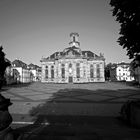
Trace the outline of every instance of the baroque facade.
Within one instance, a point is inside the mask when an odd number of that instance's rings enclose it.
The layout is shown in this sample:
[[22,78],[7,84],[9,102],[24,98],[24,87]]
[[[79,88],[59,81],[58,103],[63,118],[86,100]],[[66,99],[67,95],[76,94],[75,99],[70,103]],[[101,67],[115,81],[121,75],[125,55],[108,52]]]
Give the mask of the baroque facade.
[[99,82],[103,82],[105,81],[104,74],[104,68],[105,60],[103,55],[102,54],[98,55],[90,51],[82,51],[80,48],[80,42],[78,42],[79,33],[71,33],[70,36],[71,40],[69,44],[69,47],[64,49],[62,52],[56,52],[54,53],[50,56],[46,58],[42,58],[41,60],[42,72],[42,76],[41,80],[42,82],[53,83],[82,83]]

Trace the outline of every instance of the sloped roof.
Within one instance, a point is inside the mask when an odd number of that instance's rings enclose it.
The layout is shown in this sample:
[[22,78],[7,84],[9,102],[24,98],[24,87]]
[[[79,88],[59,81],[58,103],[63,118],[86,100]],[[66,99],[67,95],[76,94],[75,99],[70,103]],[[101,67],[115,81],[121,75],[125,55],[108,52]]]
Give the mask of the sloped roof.
[[94,53],[90,51],[82,51],[82,55],[83,55],[87,57],[91,57],[98,58],[99,56]]
[[120,62],[122,63],[118,63],[117,65],[130,65],[130,63]]
[[31,63],[31,64],[28,65],[29,68],[34,69],[38,69],[42,68],[37,65]]
[[74,56],[75,55],[81,55],[81,49],[74,46],[70,47],[69,47],[63,50],[63,55],[65,55],[63,56],[68,55],[69,52],[72,52]]
[[50,56],[46,58],[42,58],[41,62],[42,61],[49,61],[62,58],[65,57],[65,59],[68,55],[69,57],[69,52],[71,52],[74,57],[77,58],[78,57],[85,58],[90,59],[88,58],[99,59],[104,59],[103,56],[99,56],[96,54],[90,51],[81,51],[81,49],[77,47],[73,46],[71,47],[66,48],[61,52],[56,52],[51,55]]
[[13,61],[12,64],[16,67],[21,67],[27,69],[27,64],[23,62],[20,60],[17,59]]

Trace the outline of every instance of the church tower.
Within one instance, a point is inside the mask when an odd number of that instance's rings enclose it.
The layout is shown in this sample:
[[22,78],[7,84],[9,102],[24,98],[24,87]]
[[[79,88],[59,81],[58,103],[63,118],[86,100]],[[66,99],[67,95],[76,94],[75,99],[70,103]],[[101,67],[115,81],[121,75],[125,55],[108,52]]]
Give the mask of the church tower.
[[75,32],[73,33],[71,33],[70,36],[71,42],[69,43],[70,47],[76,46],[74,47],[80,47],[80,42],[78,42],[78,40],[79,34]]

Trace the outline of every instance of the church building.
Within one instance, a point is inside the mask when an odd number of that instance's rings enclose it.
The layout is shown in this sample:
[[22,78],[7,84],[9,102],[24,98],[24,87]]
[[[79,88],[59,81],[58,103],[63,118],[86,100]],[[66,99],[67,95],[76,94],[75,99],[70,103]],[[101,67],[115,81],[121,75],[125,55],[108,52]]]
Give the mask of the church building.
[[49,56],[49,57],[41,59],[42,73],[42,77],[41,81],[43,82],[52,83],[88,83],[99,82],[103,82],[105,81],[104,72],[105,59],[103,55],[102,54],[98,55],[90,51],[82,51],[80,48],[80,42],[78,42],[79,33],[71,33],[70,36],[71,42],[70,40],[69,46],[62,51],[60,52],[56,52]]

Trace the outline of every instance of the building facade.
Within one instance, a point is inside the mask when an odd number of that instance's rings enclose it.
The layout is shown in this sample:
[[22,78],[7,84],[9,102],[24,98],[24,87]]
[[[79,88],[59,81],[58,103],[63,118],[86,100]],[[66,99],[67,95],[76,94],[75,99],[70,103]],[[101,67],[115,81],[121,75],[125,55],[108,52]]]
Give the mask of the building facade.
[[80,42],[78,42],[79,33],[71,33],[70,36],[71,40],[69,44],[69,47],[64,49],[62,52],[56,52],[50,56],[46,58],[42,58],[41,60],[42,72],[42,76],[41,80],[42,82],[53,83],[79,83],[98,82],[103,82],[105,81],[104,74],[104,68],[105,60],[103,55],[102,54],[98,55],[90,51],[82,51],[80,48]]
[[19,76],[20,78],[19,72],[15,69],[13,69],[11,61],[10,62],[7,58],[6,61],[7,62],[9,62],[10,66],[7,67],[5,71],[5,82],[7,83],[4,83],[8,85],[11,84],[17,84],[18,82]]
[[19,74],[19,76],[17,80],[19,83],[30,83],[31,81],[31,74],[30,69],[29,69],[27,64],[26,64],[20,60],[14,60],[12,63],[12,68],[13,70],[17,70]]
[[36,82],[41,80],[41,67],[38,66],[31,63],[31,64],[28,65],[29,68],[32,75],[32,81]]
[[134,79],[135,78],[131,75],[130,64],[128,63],[122,62],[115,65],[112,65],[111,69],[110,70],[110,77],[111,81],[133,81]]
[[130,81],[134,80],[134,77],[131,76],[130,68],[130,64],[128,63],[120,63],[119,65],[118,63],[116,70],[117,80],[120,81]]

